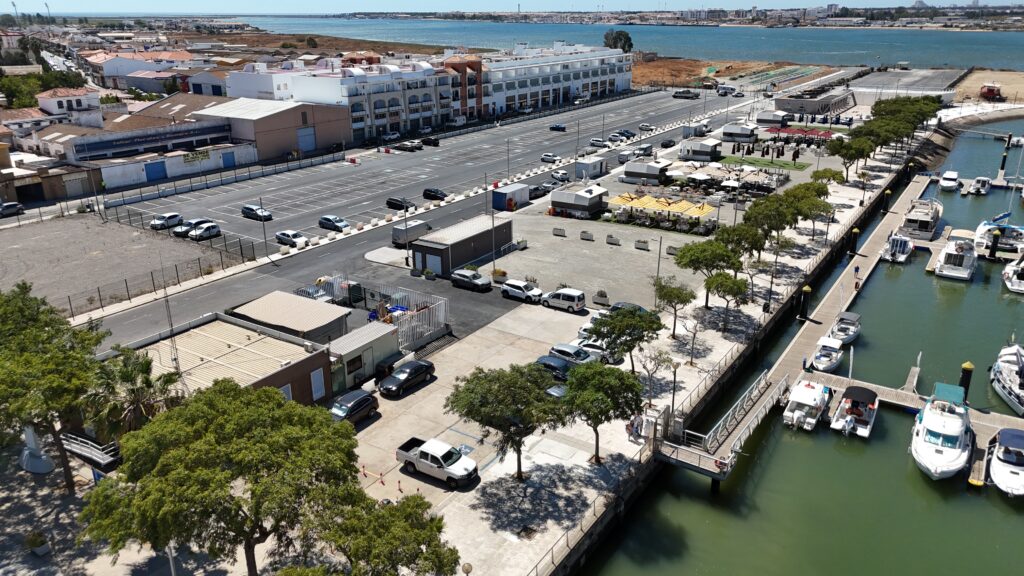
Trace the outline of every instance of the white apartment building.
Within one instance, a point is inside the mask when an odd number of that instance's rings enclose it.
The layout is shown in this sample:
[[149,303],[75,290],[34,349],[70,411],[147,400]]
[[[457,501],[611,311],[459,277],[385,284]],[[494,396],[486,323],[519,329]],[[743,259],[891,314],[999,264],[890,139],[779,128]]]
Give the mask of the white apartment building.
[[282,63],[280,68],[268,68],[267,63],[254,63],[246,64],[242,70],[229,72],[226,82],[228,96],[236,98],[248,98],[270,100],[292,100],[294,87],[293,82],[295,78],[304,76],[309,73],[301,61],[289,61]]

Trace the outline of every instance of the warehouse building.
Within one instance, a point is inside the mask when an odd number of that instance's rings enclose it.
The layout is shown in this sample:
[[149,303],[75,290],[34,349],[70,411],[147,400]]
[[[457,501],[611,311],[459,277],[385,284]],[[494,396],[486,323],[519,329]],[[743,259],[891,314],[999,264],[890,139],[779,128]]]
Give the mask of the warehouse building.
[[510,215],[505,213],[494,213],[490,215],[480,215],[449,227],[432,232],[411,243],[414,268],[422,270],[430,269],[438,276],[445,278],[449,277],[450,273],[469,264],[489,259],[494,252],[500,254],[512,241],[512,220]]

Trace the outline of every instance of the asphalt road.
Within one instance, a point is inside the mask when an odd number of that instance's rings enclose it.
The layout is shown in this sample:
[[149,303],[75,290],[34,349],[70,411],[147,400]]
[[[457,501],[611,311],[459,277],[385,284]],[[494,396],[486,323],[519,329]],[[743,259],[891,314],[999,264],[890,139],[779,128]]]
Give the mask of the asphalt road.
[[[457,192],[482,184],[485,171],[489,180],[502,178],[509,162],[513,173],[541,165],[539,155],[546,151],[570,157],[576,148],[575,123],[579,122],[581,147],[592,137],[600,137],[603,117],[605,134],[620,128],[636,129],[641,121],[657,125],[688,118],[703,112],[704,100],[676,100],[664,91],[596,106],[587,109],[444,139],[441,146],[414,153],[388,155],[353,166],[340,164],[318,167],[135,205],[155,213],[179,211],[187,218],[213,213],[225,229],[262,241],[261,223],[242,219],[238,214],[239,205],[263,199],[276,218],[267,224],[268,235],[286,228],[313,231],[321,214],[337,213],[352,222],[365,222],[384,215],[383,200],[390,196],[420,197],[423,187],[436,187]],[[365,251],[391,243],[390,226],[368,230],[358,235],[309,250],[272,264],[172,296],[168,300],[172,322],[177,324],[207,313],[232,307],[275,290],[292,290],[324,274],[343,272],[351,276],[373,278],[385,273],[362,257]],[[162,300],[104,318],[102,325],[113,333],[106,344],[128,343],[168,328],[168,313]],[[498,294],[465,295],[459,290],[450,310],[459,336],[503,313],[503,306],[462,306],[476,298],[501,299]],[[483,213],[485,194],[432,210],[423,216],[438,229]],[[724,98],[708,95],[707,109],[741,104],[752,99]],[[711,118],[712,127],[719,127],[745,109]],[[548,131],[548,125],[558,122],[570,128],[566,133]],[[678,132],[649,138],[655,144],[668,137],[678,139]],[[525,180],[536,184],[548,178],[542,174]],[[415,280],[415,286],[423,291],[428,285]],[[404,277],[405,272],[392,268],[392,272]]]

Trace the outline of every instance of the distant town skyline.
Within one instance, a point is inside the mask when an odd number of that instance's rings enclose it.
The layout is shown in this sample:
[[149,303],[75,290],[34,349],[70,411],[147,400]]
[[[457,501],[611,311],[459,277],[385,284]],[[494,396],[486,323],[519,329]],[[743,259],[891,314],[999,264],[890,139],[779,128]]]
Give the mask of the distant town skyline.
[[[394,0],[387,4],[387,11],[394,13],[455,11],[474,12],[540,12],[563,11],[590,12],[599,11],[677,11],[711,9],[749,9],[755,6],[760,9],[792,9],[822,7],[835,2],[822,2],[791,0],[764,0],[747,2],[740,0],[721,0],[709,2],[675,2],[660,0],[628,0],[624,2],[611,2],[596,0],[527,0],[489,3],[486,10],[482,10],[479,2],[468,0],[444,0],[436,2],[424,2],[420,0]],[[174,3],[174,10],[169,12],[167,3],[112,0],[103,3],[103,11],[83,11],[78,0],[55,0],[48,3],[53,15],[81,15],[190,14],[300,15],[345,13],[356,11],[349,8],[343,9],[335,2],[324,0],[313,0],[302,3],[300,11],[294,5],[272,0],[222,0],[216,4],[216,10],[211,10],[211,4],[205,0],[180,0]],[[914,1],[896,2],[884,0],[858,0],[837,5],[853,8],[912,7]],[[46,7],[42,1],[17,1],[18,12],[46,13]],[[972,6],[970,0],[959,2],[926,2],[929,6],[940,8]],[[1019,2],[980,3],[982,5],[1019,5]],[[365,6],[359,11],[366,12],[373,11],[372,7]]]

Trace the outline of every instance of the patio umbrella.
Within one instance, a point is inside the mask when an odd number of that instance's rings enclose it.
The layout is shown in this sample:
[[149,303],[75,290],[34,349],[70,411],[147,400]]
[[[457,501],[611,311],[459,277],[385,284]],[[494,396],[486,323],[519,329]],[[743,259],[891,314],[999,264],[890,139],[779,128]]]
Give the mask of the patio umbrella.
[[729,179],[731,180],[725,180],[720,184],[724,187],[738,188],[741,184],[736,180],[735,180]]
[[758,168],[748,165],[743,165],[741,168],[742,171],[747,173],[752,172],[757,172]]
[[685,178],[689,173],[681,170],[673,170],[667,172],[666,175],[673,178]]
[[686,177],[691,180],[704,181],[710,180],[712,178],[709,175],[701,172],[691,174]]
[[722,164],[718,162],[712,162],[708,164],[708,167],[713,168],[723,168]]

